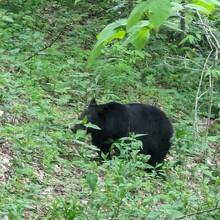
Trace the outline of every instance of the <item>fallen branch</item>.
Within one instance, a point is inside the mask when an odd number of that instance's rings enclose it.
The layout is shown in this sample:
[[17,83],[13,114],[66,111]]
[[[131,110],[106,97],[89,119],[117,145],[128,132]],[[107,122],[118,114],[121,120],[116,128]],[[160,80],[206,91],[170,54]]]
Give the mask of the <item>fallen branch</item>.
[[173,219],[176,220],[178,220],[190,217],[201,214],[208,212],[217,211],[215,210],[220,210],[220,206],[219,208],[218,205],[220,200],[218,200],[216,204],[215,208],[204,210],[197,212],[185,215],[181,217]]
[[26,59],[23,61],[25,62],[31,59],[35,56],[39,55],[39,53],[51,47],[59,38],[63,32],[67,27],[71,25],[71,23],[66,25],[65,25],[63,29],[62,29],[54,40],[52,40],[52,42],[47,45],[43,48],[36,52],[32,55],[30,56]]

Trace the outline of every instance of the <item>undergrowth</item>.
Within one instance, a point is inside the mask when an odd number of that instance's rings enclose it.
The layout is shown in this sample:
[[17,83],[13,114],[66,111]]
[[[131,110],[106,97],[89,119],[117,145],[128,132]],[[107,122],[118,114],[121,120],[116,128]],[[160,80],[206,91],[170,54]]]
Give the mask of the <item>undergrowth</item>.
[[[68,9],[68,1],[41,1],[33,3],[31,8],[22,1],[16,2],[23,10],[18,10],[11,2],[0,2],[4,9],[0,10],[1,17],[0,58],[0,185],[0,217],[4,219],[139,219],[181,219],[184,215],[186,219],[216,220],[220,218],[219,205],[220,193],[219,164],[219,120],[214,120],[211,126],[208,145],[204,141],[204,129],[202,125],[199,138],[195,139],[193,135],[193,115],[194,99],[199,78],[199,72],[186,70],[184,64],[180,63],[181,55],[177,56],[178,50],[174,45],[172,49],[169,44],[163,44],[163,39],[154,39],[149,46],[149,51],[135,51],[118,43],[104,50],[101,57],[91,69],[87,69],[86,60],[95,38],[94,32],[97,33],[109,21],[113,19],[113,15],[105,16],[107,9],[115,4],[106,2],[101,14],[104,20],[99,20],[91,13],[98,9],[91,4],[80,2],[83,7],[71,5]],[[156,172],[146,173],[144,169],[147,159],[136,154],[135,150],[119,157],[115,157],[111,160],[99,161],[96,147],[91,145],[89,137],[82,134],[74,137],[69,128],[77,118],[79,113],[84,109],[91,97],[95,97],[102,103],[113,100],[121,102],[140,102],[155,105],[167,112],[176,129],[172,147],[159,176]],[[155,44],[162,45],[154,51]],[[205,124],[204,118],[200,117],[201,123]],[[202,54],[197,59],[202,62]],[[123,145],[125,150],[130,146]]]

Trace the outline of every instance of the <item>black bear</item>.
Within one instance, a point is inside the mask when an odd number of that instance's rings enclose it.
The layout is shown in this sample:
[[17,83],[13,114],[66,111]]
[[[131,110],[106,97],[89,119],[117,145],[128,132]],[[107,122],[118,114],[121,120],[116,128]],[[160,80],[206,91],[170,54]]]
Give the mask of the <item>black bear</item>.
[[[97,104],[95,99],[92,99],[90,103],[88,108],[83,112],[79,118],[81,120],[86,116],[88,122],[98,126],[101,130],[91,128],[87,128],[87,133],[91,133],[92,141],[93,145],[97,146],[103,153],[108,153],[110,148],[113,141],[121,138],[129,136],[129,133],[142,134],[147,134],[142,136],[138,137],[143,143],[143,147],[139,153],[145,154],[151,156],[148,162],[150,165],[154,166],[158,163],[162,163],[171,145],[170,140],[173,134],[173,129],[172,125],[167,117],[164,112],[157,108],[153,106],[145,104],[134,103],[126,104],[122,104],[115,102],[111,102],[104,104]],[[85,129],[85,125],[84,127],[83,124],[78,124],[70,129],[75,133],[79,129]]]

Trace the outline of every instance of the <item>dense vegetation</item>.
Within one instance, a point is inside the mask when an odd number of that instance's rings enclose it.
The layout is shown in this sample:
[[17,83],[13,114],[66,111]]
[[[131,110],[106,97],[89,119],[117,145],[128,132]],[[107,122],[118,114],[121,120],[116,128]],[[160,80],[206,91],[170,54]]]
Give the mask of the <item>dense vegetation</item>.
[[[147,40],[139,44],[141,39],[133,38],[127,41],[112,35],[106,37],[105,27],[121,19],[127,18],[134,7],[134,1],[78,1],[64,0],[50,1],[0,0],[0,189],[0,219],[11,219],[167,219],[184,219],[213,220],[220,219],[220,170],[219,163],[220,153],[219,149],[220,139],[220,77],[219,65],[220,33],[220,13],[218,1],[195,1],[197,6],[190,4],[184,8],[190,1],[174,1],[181,6],[180,13],[166,18],[159,28],[151,26]],[[122,149],[121,156],[102,162],[98,159],[96,146],[92,146],[88,136],[83,131],[73,135],[69,128],[76,120],[80,112],[85,108],[92,97],[103,103],[114,100],[123,103],[132,102],[149,103],[164,110],[172,121],[175,129],[172,148],[159,175],[155,172],[147,173],[143,170],[147,158],[139,156],[136,150],[130,152],[130,146],[122,142],[118,144]],[[104,41],[96,40],[96,35],[104,29]],[[93,48],[93,56],[89,67],[87,61]],[[98,53],[95,47],[100,45]],[[136,145],[135,139],[131,144]],[[139,46],[143,50],[136,50]]]

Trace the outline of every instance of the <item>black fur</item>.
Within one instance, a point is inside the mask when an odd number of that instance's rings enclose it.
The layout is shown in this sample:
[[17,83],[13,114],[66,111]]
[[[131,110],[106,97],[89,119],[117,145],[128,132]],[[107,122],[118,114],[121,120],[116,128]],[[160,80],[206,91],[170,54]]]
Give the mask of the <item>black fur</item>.
[[[95,99],[92,99],[90,103],[88,108],[82,113],[79,119],[83,119],[86,115],[88,121],[96,125],[102,129],[98,130],[90,128],[87,129],[87,132],[91,134],[92,139],[92,143],[100,149],[103,153],[108,153],[110,147],[112,143],[106,142],[109,140],[116,140],[123,137],[129,136],[129,133],[142,134],[147,134],[138,138],[143,142],[143,148],[140,153],[146,154],[151,156],[148,163],[154,167],[157,163],[162,163],[171,145],[170,140],[173,134],[173,130],[172,125],[167,117],[164,112],[157,108],[156,107],[144,104],[133,103],[131,104],[122,104],[114,102],[103,104],[97,105]],[[85,129],[84,125],[78,124],[70,129],[75,133],[79,129]]]

